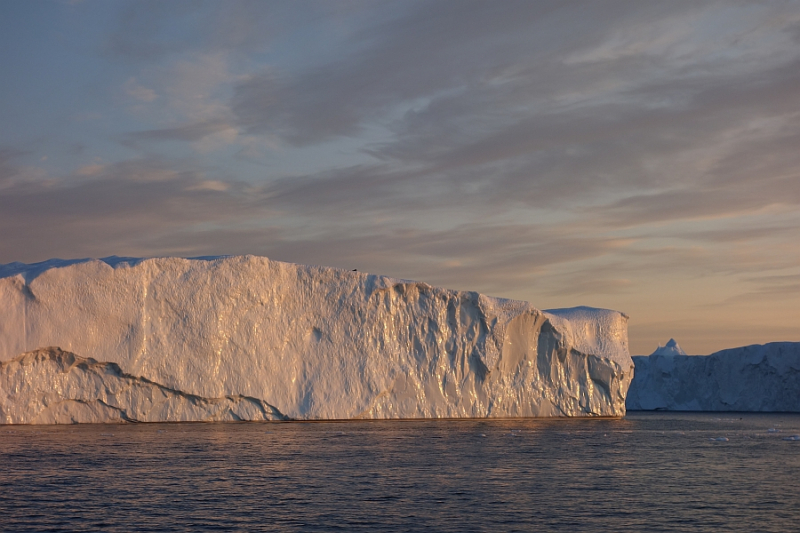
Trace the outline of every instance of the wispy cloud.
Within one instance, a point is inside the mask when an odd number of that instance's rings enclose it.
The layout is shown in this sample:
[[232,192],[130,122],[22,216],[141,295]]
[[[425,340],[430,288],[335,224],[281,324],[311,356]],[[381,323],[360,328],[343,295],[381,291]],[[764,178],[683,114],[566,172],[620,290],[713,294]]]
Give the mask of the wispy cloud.
[[194,141],[200,140],[207,136],[223,131],[231,127],[228,123],[223,120],[210,120],[206,121],[188,124],[184,124],[174,127],[156,129],[140,131],[130,133],[125,136],[125,141],[161,141],[165,140]]
[[127,80],[123,86],[123,88],[128,96],[138,101],[145,102],[151,102],[157,98],[158,96],[155,91],[138,83],[135,77],[132,77]]

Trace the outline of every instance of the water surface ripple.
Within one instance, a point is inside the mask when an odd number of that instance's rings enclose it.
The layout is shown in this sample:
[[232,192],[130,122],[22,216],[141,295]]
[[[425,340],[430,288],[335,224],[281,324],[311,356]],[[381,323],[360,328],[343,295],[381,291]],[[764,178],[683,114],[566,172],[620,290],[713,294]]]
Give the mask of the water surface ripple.
[[800,415],[632,413],[624,419],[412,421],[295,423],[82,425],[78,426],[0,426],[0,531],[454,531],[791,531],[800,523],[800,436]]

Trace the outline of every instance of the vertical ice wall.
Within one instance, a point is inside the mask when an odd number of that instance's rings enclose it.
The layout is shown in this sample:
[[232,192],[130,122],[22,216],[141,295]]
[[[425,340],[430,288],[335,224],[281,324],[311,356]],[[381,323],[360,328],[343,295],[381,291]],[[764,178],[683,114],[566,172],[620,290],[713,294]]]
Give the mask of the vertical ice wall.
[[[261,257],[246,256],[198,260],[168,258],[141,260],[92,260],[72,264],[10,265],[0,266],[0,360],[7,379],[0,382],[0,405],[17,405],[47,389],[46,378],[18,384],[23,362],[35,374],[36,361],[54,361],[64,353],[50,350],[48,356],[21,358],[21,354],[52,346],[99,363],[113,363],[126,378],[141,379],[178,394],[209,400],[241,396],[263,402],[282,416],[299,419],[442,417],[622,415],[632,367],[627,345],[627,317],[615,311],[584,308],[543,312],[524,302],[492,298],[477,293],[446,290],[419,283],[323,267],[312,267],[272,261]],[[91,364],[60,364],[71,381],[85,379]],[[15,396],[10,389],[28,391]],[[180,420],[180,412],[168,415]]]

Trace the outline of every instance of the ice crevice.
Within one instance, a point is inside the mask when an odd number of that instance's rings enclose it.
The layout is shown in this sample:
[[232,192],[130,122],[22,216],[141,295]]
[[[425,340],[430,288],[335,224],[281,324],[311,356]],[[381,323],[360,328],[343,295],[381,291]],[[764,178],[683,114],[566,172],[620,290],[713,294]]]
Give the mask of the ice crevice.
[[[103,420],[232,420],[566,416],[622,416],[633,367],[627,345],[627,316],[616,311],[584,307],[543,311],[526,302],[440,288],[424,283],[332,268],[291,264],[254,256],[206,258],[125,258],[0,265],[0,361],[4,372],[0,387],[5,420],[96,421]],[[71,399],[89,402],[53,406]],[[69,357],[78,358],[74,368],[66,364]],[[16,390],[27,390],[30,397],[19,396]]]

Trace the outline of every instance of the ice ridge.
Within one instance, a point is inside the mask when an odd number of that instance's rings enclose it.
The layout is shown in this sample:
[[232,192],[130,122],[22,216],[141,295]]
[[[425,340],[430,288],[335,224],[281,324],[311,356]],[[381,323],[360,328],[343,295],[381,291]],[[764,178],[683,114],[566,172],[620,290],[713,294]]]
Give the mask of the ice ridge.
[[672,337],[664,346],[660,346],[650,355],[687,355],[687,354]]
[[[123,380],[137,378],[135,391],[152,390],[144,384],[175,394],[174,411],[124,409],[130,419],[206,419],[206,411],[189,409],[186,397],[213,402],[263,402],[264,414],[254,413],[254,419],[285,416],[294,419],[407,418],[554,416],[623,416],[625,411],[625,397],[633,369],[628,349],[626,316],[616,311],[588,308],[541,311],[526,302],[489,297],[478,293],[442,289],[423,283],[331,268],[290,264],[253,256],[228,257],[82,260],[0,265],[0,361],[10,361],[41,348],[57,346],[76,357],[95,360],[63,375],[47,370],[37,374],[14,373],[14,378],[3,382],[0,394],[11,399],[11,391],[33,386],[25,375],[41,375],[37,380],[56,379],[52,386],[78,387],[88,375],[122,379],[107,369],[118,369]],[[93,392],[83,399],[119,407]],[[42,357],[25,360],[35,366],[56,364]],[[95,364],[108,365],[103,372],[85,374]],[[30,421],[40,415],[29,413],[22,417]],[[233,410],[242,420],[251,415]]]
[[48,347],[21,355],[10,361],[0,363],[0,424],[56,424],[60,423],[219,421],[260,420],[285,420],[289,418],[263,400],[239,395],[219,398],[206,398],[169,388],[149,380],[124,373],[117,364],[97,361],[90,358],[83,358],[55,347]]

